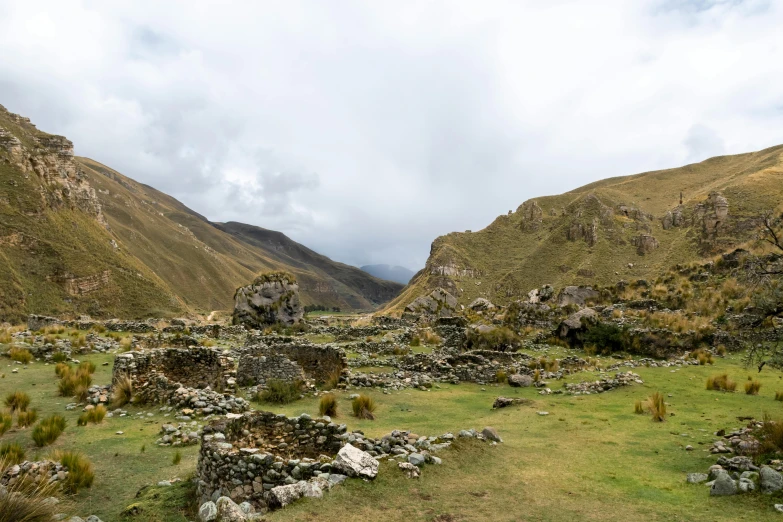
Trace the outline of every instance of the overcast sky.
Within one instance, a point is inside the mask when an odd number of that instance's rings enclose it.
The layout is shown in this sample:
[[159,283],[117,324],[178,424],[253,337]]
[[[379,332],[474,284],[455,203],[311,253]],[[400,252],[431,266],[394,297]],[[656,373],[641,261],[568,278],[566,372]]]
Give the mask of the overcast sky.
[[451,231],[477,230],[529,198],[566,191],[597,179],[680,165],[716,155],[757,150],[783,141],[783,2],[710,0],[524,1],[327,1],[237,2],[161,1],[93,2],[0,0],[0,104],[33,120],[42,129],[74,140],[77,154],[90,157],[169,194],[214,221],[235,220],[277,230],[334,259],[352,264],[393,263],[416,269],[423,267],[433,238]]

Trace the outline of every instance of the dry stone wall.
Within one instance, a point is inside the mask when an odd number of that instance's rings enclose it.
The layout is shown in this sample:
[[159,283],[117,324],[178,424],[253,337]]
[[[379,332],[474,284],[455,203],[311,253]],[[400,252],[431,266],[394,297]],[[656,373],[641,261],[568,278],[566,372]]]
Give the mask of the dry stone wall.
[[188,387],[222,389],[233,385],[234,375],[234,360],[218,349],[202,347],[191,347],[189,348],[163,348],[140,352],[129,352],[117,355],[114,360],[113,375],[113,382],[123,376],[130,376],[136,387],[142,386],[153,376],[164,375],[169,381],[176,382]]

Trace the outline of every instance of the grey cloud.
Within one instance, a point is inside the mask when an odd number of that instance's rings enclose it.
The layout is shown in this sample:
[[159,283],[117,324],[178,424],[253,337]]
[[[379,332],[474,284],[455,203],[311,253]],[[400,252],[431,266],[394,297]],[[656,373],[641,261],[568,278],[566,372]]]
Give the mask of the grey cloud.
[[531,2],[346,2],[226,3],[219,11],[195,0],[185,8],[166,2],[100,3],[0,2],[0,103],[33,119],[44,130],[66,135],[75,142],[76,151],[168,193],[214,221],[236,220],[282,231],[321,253],[350,264],[386,263],[421,268],[436,236],[456,230],[478,230],[531,197],[566,191],[599,178],[675,166],[714,154],[744,152],[783,142],[779,88],[783,75],[778,32],[783,19],[782,6],[760,1]]

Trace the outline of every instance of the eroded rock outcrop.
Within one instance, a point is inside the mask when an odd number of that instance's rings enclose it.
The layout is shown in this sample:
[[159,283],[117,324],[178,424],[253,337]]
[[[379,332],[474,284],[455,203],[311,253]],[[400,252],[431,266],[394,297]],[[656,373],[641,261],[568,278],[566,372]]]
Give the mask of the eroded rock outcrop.
[[256,329],[277,323],[292,325],[301,321],[305,312],[299,300],[299,287],[295,279],[292,275],[282,272],[271,272],[257,277],[252,284],[237,289],[234,299],[233,323]]
[[428,295],[418,297],[405,308],[405,313],[428,318],[448,317],[455,315],[458,304],[456,298],[442,288],[437,288]]

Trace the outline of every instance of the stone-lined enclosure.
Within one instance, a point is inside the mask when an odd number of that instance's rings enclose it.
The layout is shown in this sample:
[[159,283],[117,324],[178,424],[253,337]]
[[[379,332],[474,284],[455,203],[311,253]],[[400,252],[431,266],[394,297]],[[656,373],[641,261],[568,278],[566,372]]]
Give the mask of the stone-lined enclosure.
[[344,444],[342,434],[346,433],[346,426],[333,423],[327,419],[312,419],[306,415],[294,418],[263,411],[253,411],[231,419],[222,419],[204,427],[197,471],[199,480],[198,493],[202,503],[223,496],[229,496],[236,502],[250,502],[257,509],[268,509],[270,502],[270,492],[274,487],[290,484],[332,471],[332,460]]
[[129,376],[137,388],[145,385],[153,375],[166,377],[169,381],[195,388],[210,388],[220,390],[230,387],[233,383],[234,373],[234,360],[216,348],[191,347],[187,348],[162,348],[145,351],[134,351],[117,355],[114,361],[112,381],[116,382],[120,377]]
[[243,348],[237,365],[237,382],[241,385],[263,385],[270,379],[279,379],[289,381],[308,379],[320,383],[343,378],[348,365],[345,351],[336,345],[318,345],[291,338],[266,338],[267,343],[252,344]]

